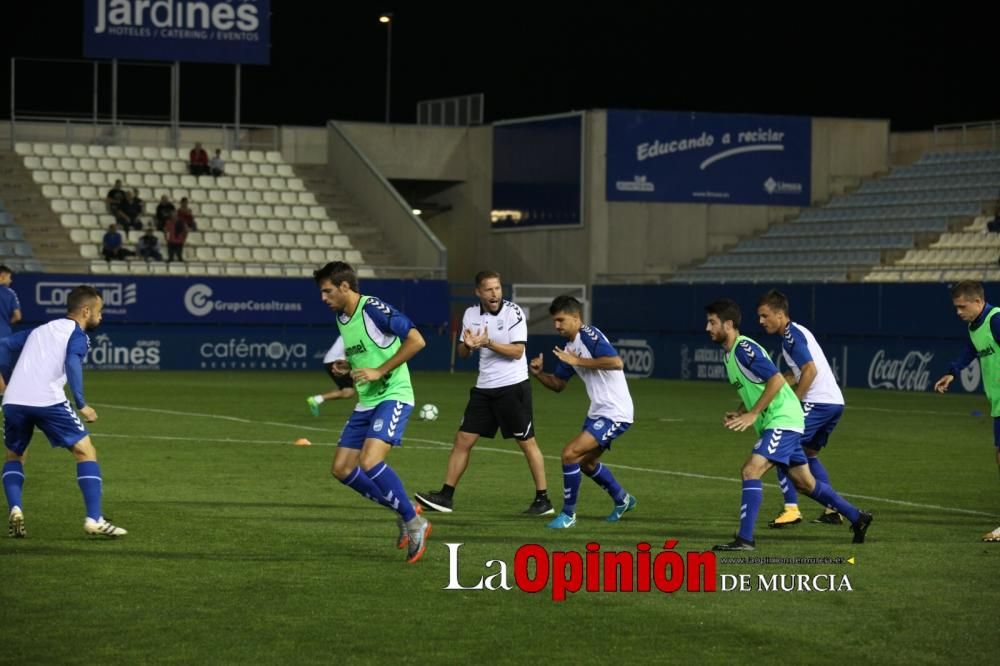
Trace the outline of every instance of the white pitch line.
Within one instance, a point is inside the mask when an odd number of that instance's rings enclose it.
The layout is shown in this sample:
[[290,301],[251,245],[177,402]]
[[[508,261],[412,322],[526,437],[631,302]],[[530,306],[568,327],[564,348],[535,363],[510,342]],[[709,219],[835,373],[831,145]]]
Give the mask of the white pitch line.
[[[324,432],[340,432],[335,430],[279,422],[259,421],[222,415],[187,412],[149,408],[90,403],[96,407],[169,414],[173,415],[192,416],[261,425],[267,425]],[[992,517],[997,514],[973,510],[912,502],[850,493],[840,493],[841,496],[924,509],[930,509],[954,513]],[[740,482],[739,479],[694,473],[605,463],[608,467],[647,473],[715,481]],[[210,439],[143,435],[134,436],[104,434],[103,437],[127,437],[135,439],[166,439],[188,441],[212,441],[232,443],[244,442],[288,444],[284,441],[264,440]],[[405,441],[434,444],[436,449],[450,448],[451,443],[435,440],[407,437]],[[521,451],[514,451],[485,446],[477,446],[475,450],[514,455],[522,455]],[[552,460],[560,460],[559,456],[543,456]],[[778,488],[777,484],[765,484],[769,487]],[[326,446],[331,444],[314,444]]]

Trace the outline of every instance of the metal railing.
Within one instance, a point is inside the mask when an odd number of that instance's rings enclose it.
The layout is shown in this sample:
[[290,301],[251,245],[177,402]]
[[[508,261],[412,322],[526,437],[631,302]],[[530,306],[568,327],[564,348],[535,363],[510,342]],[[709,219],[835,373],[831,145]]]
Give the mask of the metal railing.
[[[935,147],[959,146],[989,146],[995,148],[1000,148],[1000,119],[990,121],[935,125],[933,131],[933,142]],[[950,136],[954,133],[960,135],[960,143],[945,143],[945,138]]]
[[187,147],[197,141],[229,151],[234,149],[249,150],[280,150],[281,133],[278,126],[240,124],[238,130],[234,124],[220,124],[180,122],[178,131],[161,120],[121,119],[113,122],[108,118],[95,119],[82,117],[38,115],[20,115],[8,124],[10,149],[18,142],[60,142],[74,144],[149,146]]

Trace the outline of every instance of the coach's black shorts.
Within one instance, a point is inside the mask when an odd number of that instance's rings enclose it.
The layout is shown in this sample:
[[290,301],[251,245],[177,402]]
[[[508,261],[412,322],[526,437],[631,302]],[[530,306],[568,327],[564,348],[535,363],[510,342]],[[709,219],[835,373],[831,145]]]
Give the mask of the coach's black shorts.
[[494,439],[498,428],[505,439],[513,438],[519,441],[524,441],[534,437],[531,385],[529,379],[517,384],[500,388],[490,389],[472,388],[459,431]]

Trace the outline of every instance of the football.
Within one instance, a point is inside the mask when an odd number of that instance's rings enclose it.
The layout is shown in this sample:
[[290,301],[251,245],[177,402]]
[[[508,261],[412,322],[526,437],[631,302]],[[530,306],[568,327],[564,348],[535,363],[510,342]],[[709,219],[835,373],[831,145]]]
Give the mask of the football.
[[437,420],[439,412],[438,407],[432,404],[425,404],[420,408],[419,415],[420,419],[430,421]]

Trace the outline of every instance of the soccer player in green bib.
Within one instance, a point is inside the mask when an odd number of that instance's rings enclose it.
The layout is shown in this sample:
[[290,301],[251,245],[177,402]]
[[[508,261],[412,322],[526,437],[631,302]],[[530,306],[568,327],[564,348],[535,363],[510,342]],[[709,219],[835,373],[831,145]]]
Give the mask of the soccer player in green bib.
[[[980,283],[973,281],[962,281],[952,286],[951,295],[956,312],[961,320],[968,323],[969,343],[961,356],[952,363],[948,372],[937,381],[934,388],[939,393],[945,393],[952,382],[964,368],[978,358],[980,365],[984,389],[991,406],[997,464],[1000,471],[1000,352],[1000,309],[986,303],[984,289]],[[1000,543],[1000,526],[982,536],[982,541]]]
[[826,507],[837,510],[851,522],[855,543],[863,543],[872,518],[871,514],[859,510],[836,493],[830,485],[814,478],[801,444],[804,427],[804,416],[799,400],[762,347],[750,338],[740,335],[741,312],[738,305],[730,299],[719,299],[705,307],[707,318],[706,329],[713,341],[722,345],[726,352],[725,362],[728,381],[736,388],[742,403],[735,412],[727,412],[724,417],[724,426],[739,433],[753,426],[759,436],[751,454],[742,469],[742,493],[739,531],[732,542],[713,546],[716,551],[755,550],[754,527],[762,500],[762,476],[771,468],[777,466],[783,469],[799,490]]
[[407,561],[414,564],[426,550],[426,540],[431,531],[431,524],[417,513],[398,475],[384,460],[393,446],[399,446],[414,404],[414,395],[406,362],[425,346],[425,341],[410,319],[394,308],[376,298],[359,294],[356,272],[348,263],[333,262],[314,272],[314,278],[320,290],[323,302],[335,312],[359,402],[341,433],[331,471],[337,479],[363,496],[387,507],[398,515],[399,536],[396,546],[407,549]]

